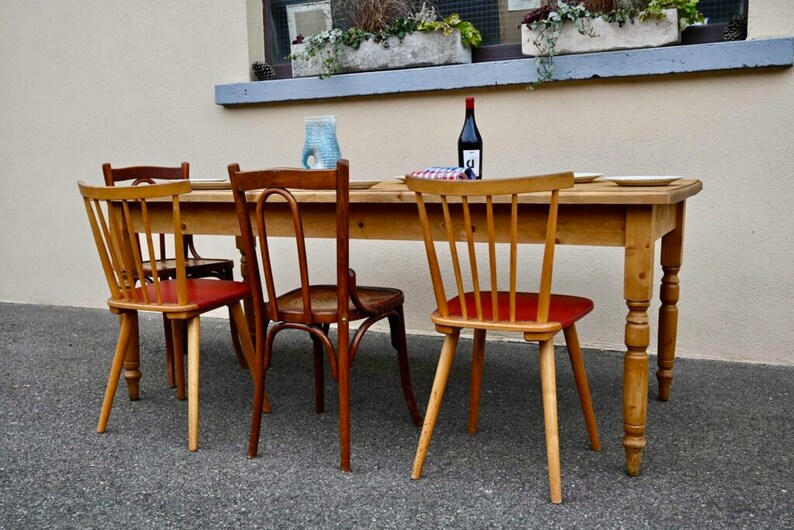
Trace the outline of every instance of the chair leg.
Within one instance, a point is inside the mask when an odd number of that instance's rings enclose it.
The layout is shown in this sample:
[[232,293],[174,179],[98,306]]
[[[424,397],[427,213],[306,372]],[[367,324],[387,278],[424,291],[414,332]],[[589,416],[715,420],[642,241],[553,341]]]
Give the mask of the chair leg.
[[540,341],[540,368],[544,413],[549,480],[551,501],[556,504],[561,503],[562,499],[559,441],[557,410],[556,381],[554,346],[552,340]]
[[256,356],[253,362],[249,361],[249,369],[253,378],[254,386],[253,409],[252,414],[251,427],[249,436],[248,457],[253,458],[257,457],[259,441],[261,429],[261,420],[266,396],[265,387],[266,371],[264,368],[264,359],[267,355],[267,350],[273,341],[265,341],[265,351],[262,356]]
[[[250,333],[248,329],[245,315],[239,302],[229,306],[229,312],[231,316],[231,320],[235,323],[235,331],[239,334],[238,339],[239,339],[246,363],[246,368],[248,368],[255,382],[260,373],[256,369],[256,353]],[[269,397],[265,390],[263,401],[264,412],[271,413],[271,407]]]
[[173,351],[174,367],[177,391],[177,396],[179,400],[186,400],[185,383],[184,358],[185,348],[185,325],[183,320],[171,320],[173,343]]
[[176,388],[174,361],[174,353],[173,334],[171,322],[164,313],[162,317],[165,341],[165,355],[167,371],[167,380],[169,388]]
[[[256,458],[258,453],[258,448],[261,430],[261,422],[263,411],[266,403],[266,411],[269,412],[270,404],[265,388],[266,372],[262,368],[261,360],[257,360],[257,363],[251,369],[257,372],[258,376],[254,378],[254,389],[253,408],[251,426],[249,437],[248,458]],[[253,365],[249,364],[249,368]]]
[[586,426],[593,451],[599,451],[601,449],[597,425],[584,363],[577,332],[574,323],[563,330],[571,363],[576,386],[584,416]]
[[315,409],[316,413],[325,413],[324,400],[324,348],[321,341],[313,335],[311,335],[313,346],[314,381]]
[[459,331],[457,329],[445,336],[427,409],[416,453],[411,476],[415,480],[420,478],[424,462],[426,457],[448,378],[455,353],[459,336]]
[[200,317],[196,316],[188,320],[188,430],[189,451],[196,451],[199,447],[198,439],[199,433],[199,380],[200,358]]
[[119,336],[114,354],[104,398],[97,427],[97,433],[104,433],[106,429],[115,395],[121,375],[126,353],[134,327],[134,322],[131,313],[123,313],[121,317]]
[[407,345],[403,309],[401,305],[396,311],[397,317],[389,317],[389,321],[392,343],[397,351],[398,357],[398,365],[401,384],[402,389],[407,406],[413,422],[417,426],[422,425],[422,416],[416,403],[412,387],[407,350]]
[[[240,342],[240,336],[236,328],[237,324],[232,313],[232,306],[229,306],[229,316],[231,336],[234,349],[240,368],[248,368],[245,351],[243,346]],[[234,281],[233,269],[227,269],[220,272],[220,279],[225,280]]]
[[486,329],[474,329],[474,335],[472,359],[470,398],[468,425],[468,432],[474,435],[477,431],[478,416],[484,360],[484,353],[486,334]]
[[229,316],[230,328],[233,346],[237,359],[240,368],[248,368],[244,349],[240,342],[240,336],[237,330],[237,325],[232,314],[231,306],[229,309]]

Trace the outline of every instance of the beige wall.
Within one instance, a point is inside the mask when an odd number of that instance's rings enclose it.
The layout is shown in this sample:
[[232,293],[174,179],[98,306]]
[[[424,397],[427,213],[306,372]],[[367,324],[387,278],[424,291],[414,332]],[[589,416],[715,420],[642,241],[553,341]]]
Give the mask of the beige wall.
[[[357,179],[387,177],[429,165],[453,162],[465,95],[477,96],[477,120],[485,142],[485,167],[492,176],[569,169],[617,174],[669,174],[702,178],[705,190],[689,204],[679,335],[679,355],[793,364],[794,252],[792,121],[794,110],[794,73],[789,69],[570,83],[548,86],[533,92],[517,88],[321,101],[228,109],[214,105],[214,84],[247,81],[249,57],[260,53],[254,43],[249,47],[246,17],[256,14],[251,2],[80,1],[72,2],[0,0],[0,58],[2,207],[0,211],[0,301],[103,307],[106,293],[75,184],[78,179],[99,183],[101,162],[171,164],[188,160],[196,177],[223,177],[229,161],[247,167],[296,164],[303,143],[303,116],[336,113],[341,147]],[[559,248],[556,288],[594,298],[597,310],[580,327],[584,345],[621,350],[626,309],[622,299],[622,255],[620,249]],[[410,329],[431,332],[427,316],[432,307],[422,247],[414,243],[353,242],[351,260],[364,282],[387,282],[406,290]],[[794,35],[794,8],[789,0],[752,1],[752,37]],[[210,237],[200,243],[206,254],[233,255],[233,241]],[[659,304],[651,307],[653,325]]]

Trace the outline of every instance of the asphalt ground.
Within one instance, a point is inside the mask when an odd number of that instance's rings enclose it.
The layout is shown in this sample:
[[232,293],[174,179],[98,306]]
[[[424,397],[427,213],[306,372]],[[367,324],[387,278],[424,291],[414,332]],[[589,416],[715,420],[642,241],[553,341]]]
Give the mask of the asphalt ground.
[[[106,434],[98,435],[95,430],[118,328],[117,318],[104,310],[0,303],[0,528],[616,528],[794,528],[794,437],[794,367],[678,359],[670,402],[656,401],[656,379],[650,374],[647,438],[641,477],[625,475],[622,436],[622,352],[584,351],[603,447],[599,454],[590,450],[566,352],[557,349],[557,372],[564,504],[549,503],[542,406],[536,347],[518,342],[488,342],[479,430],[473,437],[466,432],[471,341],[462,338],[421,481],[409,479],[420,430],[413,426],[401,394],[394,353],[385,334],[371,332],[364,341],[351,375],[352,473],[339,471],[336,386],[326,370],[326,414],[314,414],[309,338],[298,332],[280,335],[267,381],[274,412],[264,417],[259,459],[246,458],[253,388],[248,373],[236,365],[226,319],[202,318],[200,451],[187,451],[187,407],[166,384],[160,317],[141,315],[142,365],[141,400],[129,402],[124,382],[120,385]],[[424,411],[441,345],[441,336],[408,336],[415,394]]]

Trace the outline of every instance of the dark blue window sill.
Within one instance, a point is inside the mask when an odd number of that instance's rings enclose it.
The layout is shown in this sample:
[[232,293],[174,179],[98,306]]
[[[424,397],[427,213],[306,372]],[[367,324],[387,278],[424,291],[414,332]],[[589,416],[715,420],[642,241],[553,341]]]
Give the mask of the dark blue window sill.
[[[342,74],[323,80],[316,77],[287,79],[215,85],[215,102],[219,105],[237,105],[297,101],[456,89],[519,85],[529,85],[537,80],[536,64],[532,58],[523,59],[410,69]],[[554,59],[554,81],[584,80],[594,78],[613,78],[718,71],[739,69],[792,67],[794,63],[794,37],[772,39],[726,42],[559,56]]]

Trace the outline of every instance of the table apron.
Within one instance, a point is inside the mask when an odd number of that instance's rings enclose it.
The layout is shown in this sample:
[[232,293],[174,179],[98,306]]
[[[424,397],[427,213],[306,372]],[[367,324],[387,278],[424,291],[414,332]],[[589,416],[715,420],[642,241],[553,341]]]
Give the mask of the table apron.
[[[560,204],[557,232],[557,243],[567,245],[604,246],[624,246],[628,205],[600,205]],[[350,207],[350,237],[356,239],[389,240],[423,240],[422,231],[415,204],[398,204],[352,203]],[[187,202],[180,205],[184,232],[188,234],[217,235],[240,235],[239,227],[233,203],[193,203]],[[540,204],[519,204],[519,243],[542,243],[545,239],[545,223],[549,206]],[[303,213],[305,236],[312,238],[335,238],[335,205],[331,203],[315,203]],[[676,221],[676,204],[631,206],[651,209],[653,222],[651,237],[655,240],[674,229]],[[268,206],[268,233],[275,236],[289,236],[293,234],[291,216],[285,204],[273,203]],[[150,203],[149,215],[154,230],[164,233],[173,233],[170,204]],[[501,242],[509,241],[509,221],[510,205],[494,204],[494,212],[497,240]],[[485,205],[471,204],[475,240],[487,241]],[[439,241],[447,240],[440,204],[427,204],[434,238]],[[462,241],[466,238],[463,226],[456,226],[455,230]],[[452,209],[461,207],[453,204]]]

